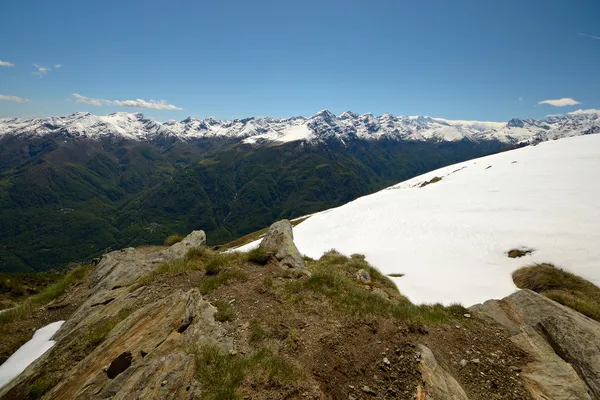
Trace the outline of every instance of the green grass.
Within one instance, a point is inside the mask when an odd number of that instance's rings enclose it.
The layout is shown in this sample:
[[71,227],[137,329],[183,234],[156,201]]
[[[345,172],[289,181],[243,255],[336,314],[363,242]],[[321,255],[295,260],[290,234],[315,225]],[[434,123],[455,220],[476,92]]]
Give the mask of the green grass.
[[184,236],[180,234],[173,234],[169,236],[164,240],[164,244],[167,246],[170,246],[177,243],[182,241],[184,238]]
[[575,275],[558,268],[550,264],[537,264],[532,266],[526,267],[516,270],[513,274],[513,280],[516,286],[520,288],[532,290],[545,296],[561,304],[571,308],[597,321],[600,321],[600,289],[588,281]]
[[70,286],[77,282],[84,280],[91,271],[92,267],[84,265],[73,270],[54,283],[47,287],[41,292],[28,298],[17,306],[13,308],[0,313],[0,323],[6,323],[30,313],[36,308],[38,308],[63,295],[68,290]]
[[39,399],[48,391],[58,383],[58,380],[54,379],[49,376],[44,376],[36,379],[29,387],[27,393],[27,399]]
[[[361,316],[377,315],[423,323],[446,323],[456,316],[456,310],[449,309],[439,304],[431,305],[414,305],[400,294],[391,280],[365,261],[364,256],[355,254],[348,258],[334,251],[329,251],[319,261],[309,262],[307,266],[313,275],[308,279],[292,281],[286,285],[287,295],[292,299],[296,296],[301,296],[307,291],[323,296],[339,311],[347,314]],[[369,290],[356,281],[355,274],[360,268],[368,271],[372,280],[370,285],[373,290]],[[376,294],[375,289],[381,290]]]
[[227,301],[219,300],[214,304],[217,309],[217,311],[214,315],[215,320],[219,322],[223,322],[232,321],[235,317],[235,311],[233,306]]
[[201,400],[233,400],[243,398],[238,390],[245,380],[249,381],[251,385],[266,385],[274,389],[281,387],[299,384],[305,376],[304,372],[290,361],[275,354],[269,349],[263,348],[247,356],[233,356],[225,353],[215,346],[203,346],[193,351],[196,361],[197,376],[202,384],[203,390]]
[[217,275],[212,276],[208,276],[200,282],[199,289],[202,294],[207,294],[219,287],[223,285],[231,284],[231,282],[238,281],[244,282],[248,279],[247,274],[243,271],[238,268],[234,268],[223,271]]
[[256,264],[263,265],[267,264],[270,258],[270,256],[260,247],[255,247],[257,248],[253,249],[246,253],[248,261],[249,261]]

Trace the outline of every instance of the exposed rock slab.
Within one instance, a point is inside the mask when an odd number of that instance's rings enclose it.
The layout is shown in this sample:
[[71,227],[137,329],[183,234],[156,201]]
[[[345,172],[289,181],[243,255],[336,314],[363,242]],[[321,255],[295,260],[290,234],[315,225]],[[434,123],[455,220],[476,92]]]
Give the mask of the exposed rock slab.
[[453,376],[441,366],[438,363],[434,355],[430,349],[423,345],[419,345],[419,349],[421,354],[420,365],[423,383],[423,385],[418,387],[416,396],[417,400],[468,400],[466,393]]
[[523,372],[527,387],[534,399],[600,399],[600,324],[574,311],[530,290],[521,290],[502,300],[493,300],[471,307],[473,311],[491,318],[507,328],[514,335],[510,339],[534,357],[535,362],[528,364]]
[[305,266],[301,255],[293,241],[293,233],[292,226],[289,220],[282,220],[272,224],[261,242],[259,246],[266,254],[275,258],[279,261],[282,266],[286,268],[303,269]]

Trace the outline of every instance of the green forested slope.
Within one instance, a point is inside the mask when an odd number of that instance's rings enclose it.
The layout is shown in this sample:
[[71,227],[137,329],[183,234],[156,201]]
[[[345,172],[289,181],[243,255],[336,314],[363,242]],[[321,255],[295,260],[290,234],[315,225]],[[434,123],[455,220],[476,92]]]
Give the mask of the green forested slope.
[[450,143],[352,140],[345,144],[338,141],[318,144],[293,143],[253,146],[212,139],[190,142],[164,140],[150,143],[108,139],[99,141],[55,136],[28,140],[9,138],[0,142],[0,271],[29,271],[59,268],[70,262],[93,257],[107,250],[133,245],[160,243],[167,235],[175,232],[186,233],[194,229],[204,229],[211,244],[228,241],[263,227],[280,218],[291,218],[343,204],[358,197],[435,168],[498,151],[503,147],[497,142],[477,143],[466,141]]

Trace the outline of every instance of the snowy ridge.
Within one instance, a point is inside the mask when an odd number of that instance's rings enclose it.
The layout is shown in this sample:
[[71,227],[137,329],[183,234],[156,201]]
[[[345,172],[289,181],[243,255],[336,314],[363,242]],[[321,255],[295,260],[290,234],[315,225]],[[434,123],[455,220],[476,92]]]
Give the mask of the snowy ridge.
[[188,118],[182,121],[159,122],[145,117],[141,114],[125,113],[121,112],[98,116],[87,113],[76,113],[68,116],[31,119],[0,119],[0,136],[9,135],[30,137],[57,134],[78,138],[96,138],[115,136],[127,139],[144,141],[167,137],[173,137],[182,140],[197,138],[236,138],[246,143],[303,141],[320,141],[328,139],[348,140],[353,138],[431,141],[455,141],[464,139],[473,141],[496,140],[509,144],[530,143],[600,132],[600,113],[582,111],[559,117],[551,117],[545,120],[513,119],[507,123],[497,122],[451,120],[420,116],[394,116],[390,114],[375,116],[369,113],[361,115],[348,111],[337,116],[326,109],[311,117],[269,118],[262,117],[230,120],[202,119]]
[[[405,274],[400,278],[392,278],[404,295],[416,303],[461,303],[468,306],[494,298],[503,298],[516,290],[510,274],[518,268],[536,263],[548,262],[600,285],[600,245],[600,209],[598,205],[600,186],[595,184],[600,178],[600,134],[547,142],[456,164],[427,173],[368,196],[362,197],[342,206],[315,214],[294,228],[295,242],[300,252],[314,258],[333,248],[345,254],[360,253],[385,274]],[[507,256],[508,251],[521,248],[532,249],[533,253],[521,258],[512,259]],[[435,177],[441,177],[440,181],[420,187]],[[239,249],[246,250],[259,244],[254,242]]]

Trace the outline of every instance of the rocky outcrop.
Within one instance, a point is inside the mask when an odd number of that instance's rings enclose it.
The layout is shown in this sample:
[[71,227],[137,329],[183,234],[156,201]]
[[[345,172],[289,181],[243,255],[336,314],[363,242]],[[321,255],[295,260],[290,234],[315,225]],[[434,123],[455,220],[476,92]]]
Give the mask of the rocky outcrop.
[[303,269],[305,266],[301,255],[293,241],[293,232],[291,224],[289,220],[282,220],[272,224],[258,247],[268,255],[276,258],[284,268]]
[[[53,349],[34,362],[16,379],[0,391],[0,398],[26,398],[29,389],[36,380],[44,379],[49,365],[60,363],[59,368],[69,372],[43,397],[49,399],[128,399],[133,398],[156,399],[185,399],[198,398],[201,388],[196,387],[194,349],[204,344],[215,345],[227,351],[231,346],[231,342],[214,318],[215,308],[203,298],[197,289],[185,291],[177,290],[162,298],[152,294],[147,286],[136,288],[132,285],[140,276],[151,273],[161,263],[184,256],[189,248],[205,244],[204,232],[196,231],[169,249],[151,252],[130,248],[105,254],[90,278],[90,296],[53,337],[57,342]],[[108,335],[82,359],[73,358],[74,351],[93,339],[104,328]]]
[[419,345],[420,355],[420,362],[421,376],[424,384],[417,387],[416,400],[469,400],[464,390],[452,375],[442,367],[438,363],[434,355],[430,349],[423,345]]
[[471,307],[473,312],[490,318],[507,328],[512,335],[511,340],[532,356],[534,360],[523,369],[523,375],[527,387],[534,399],[600,399],[600,323],[586,317],[543,296],[529,290],[521,290],[502,300],[493,300]]

